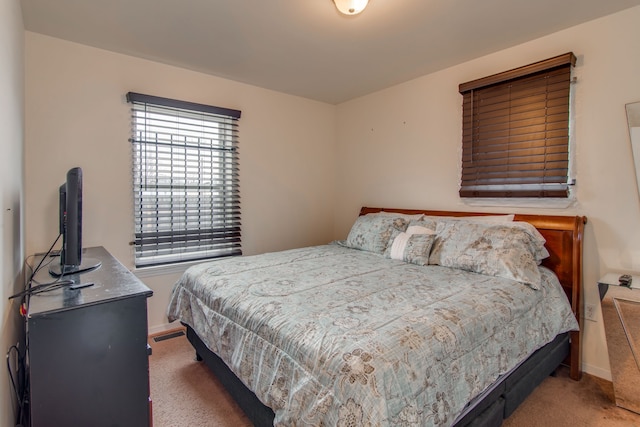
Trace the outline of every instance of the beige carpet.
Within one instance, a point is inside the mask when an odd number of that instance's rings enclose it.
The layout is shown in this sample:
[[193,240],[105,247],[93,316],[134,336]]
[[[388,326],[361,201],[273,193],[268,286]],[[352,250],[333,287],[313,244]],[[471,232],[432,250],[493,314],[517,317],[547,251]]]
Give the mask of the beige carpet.
[[[153,353],[150,357],[150,382],[153,405],[153,427],[207,426],[214,427],[231,427],[252,426],[249,421],[202,362],[195,361],[195,353],[184,335],[157,342],[150,338]],[[589,427],[617,427],[640,426],[640,415],[618,407],[614,403],[611,383],[586,374],[579,383],[568,378],[568,370],[560,369],[557,376],[547,378],[502,426],[509,427],[572,426]]]
[[149,359],[150,365],[150,383],[153,413],[153,427],[194,427],[199,426],[232,427],[251,426],[252,424],[224,389],[217,379],[208,369],[204,363],[195,361],[195,352],[184,335],[158,342],[150,338],[149,343],[152,348],[152,354]]

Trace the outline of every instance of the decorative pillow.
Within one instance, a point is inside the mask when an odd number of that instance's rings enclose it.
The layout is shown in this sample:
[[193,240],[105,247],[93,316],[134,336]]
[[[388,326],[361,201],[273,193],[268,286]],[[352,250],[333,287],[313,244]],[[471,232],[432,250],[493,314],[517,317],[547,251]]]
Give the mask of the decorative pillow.
[[406,232],[399,232],[385,252],[385,257],[393,259],[402,260],[402,261],[419,265],[428,265],[429,255],[435,238],[435,234],[427,233],[410,234]]
[[446,221],[438,223],[437,231],[437,237],[430,256],[429,263],[471,271],[487,275],[509,278],[528,285],[535,289],[539,289],[541,278],[538,266],[542,259],[549,255],[544,245],[545,240],[531,224],[523,222],[505,223],[491,223],[460,221]]
[[358,217],[351,229],[346,241],[346,246],[357,249],[383,254],[387,246],[394,231],[402,231],[406,230],[408,223],[407,219],[386,214],[381,214],[373,213]]

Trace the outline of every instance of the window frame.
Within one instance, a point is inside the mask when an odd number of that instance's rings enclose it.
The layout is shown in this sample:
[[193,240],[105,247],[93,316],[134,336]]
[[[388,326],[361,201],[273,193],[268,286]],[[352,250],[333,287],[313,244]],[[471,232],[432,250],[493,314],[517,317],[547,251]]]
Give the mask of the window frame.
[[[576,61],[575,55],[570,52],[552,58],[497,74],[460,84],[459,91],[463,96],[463,139],[459,196],[469,200],[498,199],[546,199],[567,200],[570,196],[570,185],[573,185],[571,160],[572,90],[572,71]],[[537,101],[544,94],[544,106],[531,109],[518,117],[511,110],[513,103],[527,101],[531,85],[537,88],[535,94]],[[535,121],[539,129],[544,122],[543,137],[526,136],[527,128],[521,124]],[[482,108],[489,108],[493,101],[504,111],[481,112]],[[562,118],[549,104],[550,100],[561,105]],[[544,88],[545,84],[553,79],[559,80],[558,86]],[[498,132],[492,131],[499,127],[503,135],[497,138]],[[511,131],[525,135],[518,137],[512,136]],[[511,95],[511,87],[518,87]],[[519,137],[523,142],[515,143]],[[535,106],[531,99],[530,105]]]
[[242,255],[238,163],[238,123],[241,111],[143,94],[128,92],[125,99],[131,104],[131,129],[134,224],[134,260],[136,268],[163,266],[222,257]]

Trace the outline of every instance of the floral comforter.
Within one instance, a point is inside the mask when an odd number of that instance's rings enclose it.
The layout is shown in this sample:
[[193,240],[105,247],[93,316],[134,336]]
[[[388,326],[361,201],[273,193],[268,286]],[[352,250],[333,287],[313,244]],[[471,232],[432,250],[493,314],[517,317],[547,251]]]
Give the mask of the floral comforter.
[[515,281],[439,266],[422,266],[384,258],[377,254],[331,244],[320,246],[209,262],[189,268],[175,286],[168,310],[169,320],[180,320],[193,328],[200,337],[275,414],[275,425],[290,426],[413,426],[450,425],[470,400],[538,348],[550,341],[558,334],[578,327],[565,295],[553,273],[542,267],[542,289],[536,290]]

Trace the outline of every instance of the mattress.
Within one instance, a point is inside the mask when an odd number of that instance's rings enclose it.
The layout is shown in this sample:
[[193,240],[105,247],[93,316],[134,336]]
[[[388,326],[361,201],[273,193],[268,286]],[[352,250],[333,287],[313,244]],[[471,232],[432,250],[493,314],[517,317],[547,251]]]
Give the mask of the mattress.
[[473,398],[558,334],[579,328],[565,294],[553,272],[540,266],[542,282],[538,289],[507,279],[434,265],[423,266],[390,259],[374,253],[331,244],[280,252],[215,261],[191,267],[174,287],[168,310],[169,320],[179,320],[193,328],[209,349],[216,353],[255,395],[275,412],[274,425],[450,425]]

